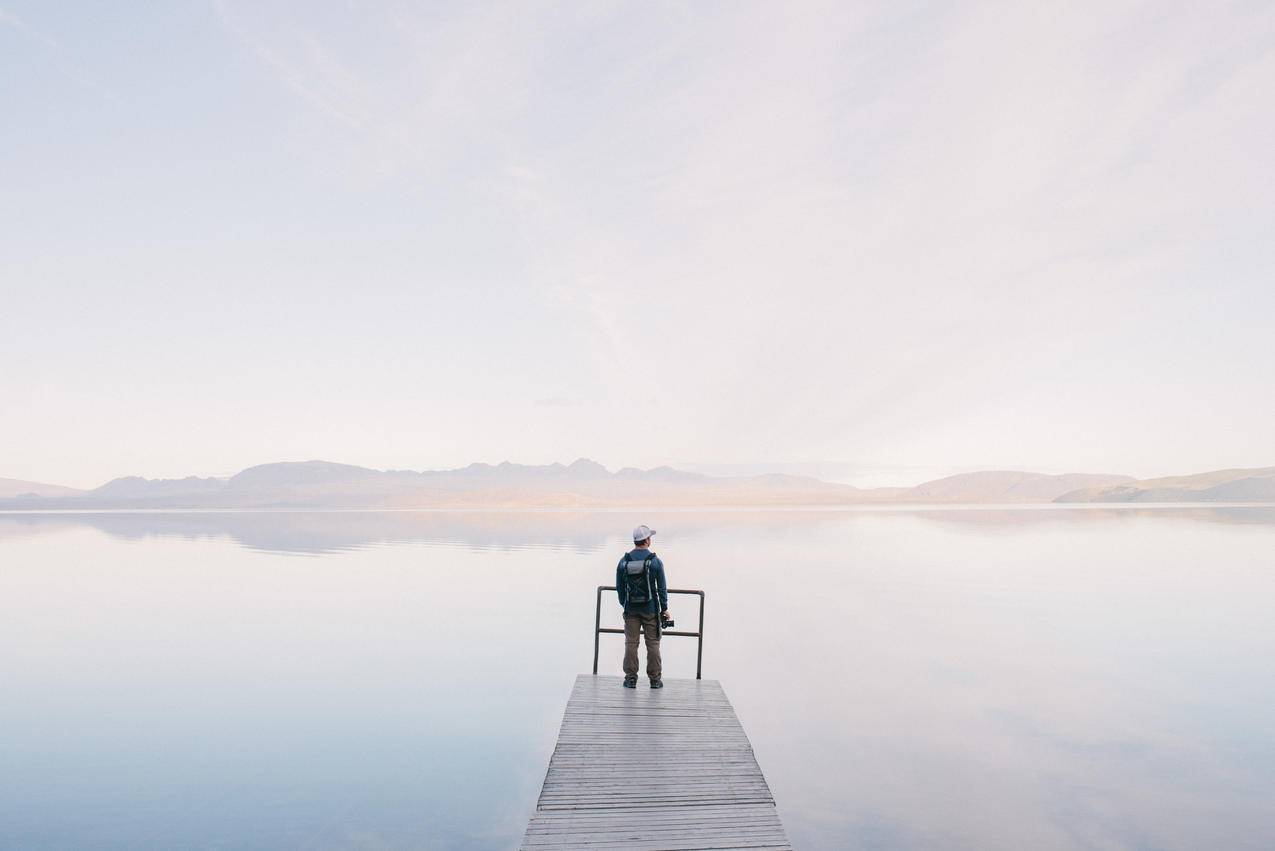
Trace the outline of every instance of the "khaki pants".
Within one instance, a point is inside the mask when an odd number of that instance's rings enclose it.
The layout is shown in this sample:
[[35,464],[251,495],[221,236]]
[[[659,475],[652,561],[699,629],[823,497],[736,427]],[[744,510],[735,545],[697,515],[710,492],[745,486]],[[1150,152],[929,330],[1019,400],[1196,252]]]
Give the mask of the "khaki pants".
[[623,670],[626,676],[636,676],[639,670],[638,647],[640,633],[644,634],[647,653],[647,676],[652,679],[660,679],[662,674],[660,647],[660,629],[658,615],[646,613],[630,612],[625,610],[624,617],[625,651],[623,663]]

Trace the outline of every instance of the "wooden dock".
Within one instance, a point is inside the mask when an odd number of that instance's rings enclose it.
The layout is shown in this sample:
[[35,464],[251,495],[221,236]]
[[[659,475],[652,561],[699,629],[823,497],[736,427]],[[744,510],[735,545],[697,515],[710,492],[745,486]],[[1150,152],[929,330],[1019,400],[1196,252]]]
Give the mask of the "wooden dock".
[[642,677],[636,689],[624,689],[618,676],[580,675],[575,682],[534,815],[530,821],[521,846],[524,851],[555,849],[667,851],[725,849],[792,849],[776,812],[775,803],[743,729],[717,680],[666,680],[664,689],[652,690]]

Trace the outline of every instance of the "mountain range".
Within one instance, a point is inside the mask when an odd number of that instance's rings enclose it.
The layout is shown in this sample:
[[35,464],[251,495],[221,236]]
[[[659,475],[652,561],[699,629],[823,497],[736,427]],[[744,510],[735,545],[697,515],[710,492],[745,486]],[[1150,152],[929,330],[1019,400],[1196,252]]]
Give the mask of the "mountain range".
[[566,465],[474,464],[458,469],[431,471],[379,470],[325,461],[281,462],[253,466],[227,478],[147,479],[133,476],[113,479],[92,491],[0,478],[0,509],[217,509],[314,508],[347,509],[662,506],[827,506],[865,504],[950,504],[1168,502],[1275,502],[1275,467],[1230,469],[1185,476],[1142,480],[1111,474],[1050,475],[1017,471],[983,471],[959,474],[909,487],[863,489],[806,477],[777,474],[721,477],[661,467],[650,469],[624,468],[614,472],[583,457]]

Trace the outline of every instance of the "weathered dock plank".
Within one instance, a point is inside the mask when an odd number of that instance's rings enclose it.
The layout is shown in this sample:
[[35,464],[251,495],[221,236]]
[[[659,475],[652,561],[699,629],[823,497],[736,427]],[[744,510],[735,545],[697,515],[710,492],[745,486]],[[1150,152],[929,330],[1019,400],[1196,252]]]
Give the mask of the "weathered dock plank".
[[537,806],[522,841],[524,851],[555,849],[654,851],[714,851],[718,849],[791,849],[770,791],[744,731],[719,683],[712,680],[665,680],[665,689],[651,691],[643,680],[635,690],[621,688],[621,677],[580,675],[574,684]]

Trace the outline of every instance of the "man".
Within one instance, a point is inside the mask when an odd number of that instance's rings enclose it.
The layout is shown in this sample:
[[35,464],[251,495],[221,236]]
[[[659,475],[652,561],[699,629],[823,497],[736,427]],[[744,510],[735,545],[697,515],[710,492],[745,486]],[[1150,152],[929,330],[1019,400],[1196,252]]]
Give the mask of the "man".
[[649,550],[651,538],[656,532],[643,524],[633,530],[634,549],[625,555],[618,563],[615,582],[620,602],[624,609],[625,654],[623,662],[624,688],[636,688],[639,667],[638,654],[639,633],[644,634],[647,653],[647,672],[652,690],[662,688],[662,672],[660,650],[661,621],[668,618],[667,588],[663,564],[657,555]]

